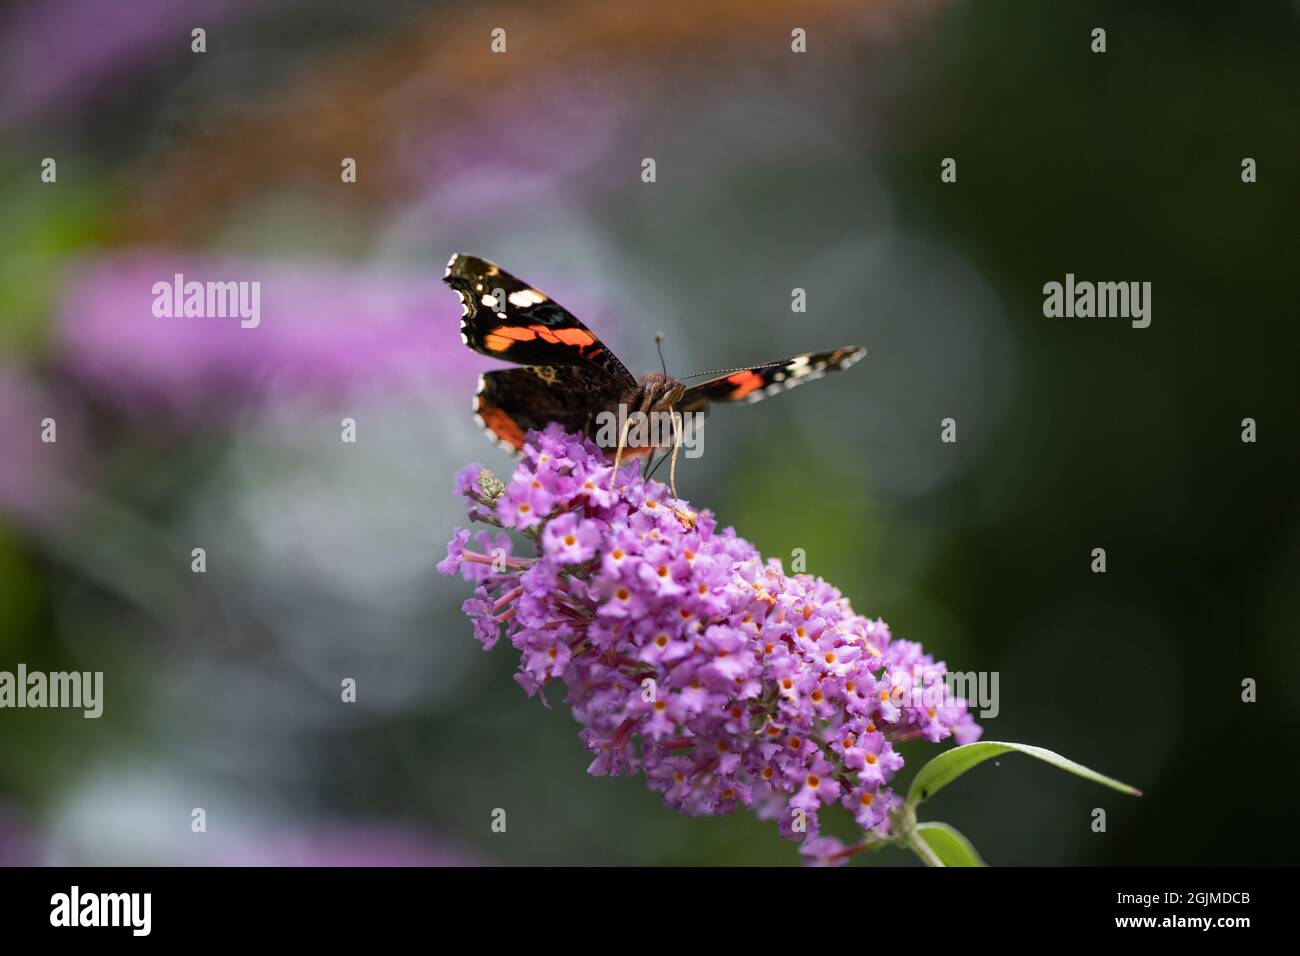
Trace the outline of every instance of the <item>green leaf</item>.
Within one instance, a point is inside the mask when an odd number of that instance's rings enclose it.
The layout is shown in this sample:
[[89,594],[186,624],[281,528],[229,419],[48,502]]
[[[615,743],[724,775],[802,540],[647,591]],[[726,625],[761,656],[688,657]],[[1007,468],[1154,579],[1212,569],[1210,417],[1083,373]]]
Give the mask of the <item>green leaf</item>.
[[959,746],[938,755],[921,768],[912,782],[907,799],[908,806],[915,808],[965,772],[987,760],[1008,752],[1024,753],[1084,778],[1127,794],[1141,796],[1140,790],[1108,777],[1044,748],[1016,743],[986,741]]
[[915,831],[916,835],[923,839],[945,867],[983,867],[987,865],[966,837],[950,825],[939,822],[925,822],[916,824]]

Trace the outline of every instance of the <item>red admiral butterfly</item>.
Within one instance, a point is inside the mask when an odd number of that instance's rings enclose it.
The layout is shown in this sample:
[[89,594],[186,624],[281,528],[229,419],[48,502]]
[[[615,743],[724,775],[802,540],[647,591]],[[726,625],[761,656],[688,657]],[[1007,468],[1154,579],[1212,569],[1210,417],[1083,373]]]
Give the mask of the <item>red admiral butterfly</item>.
[[[854,364],[866,351],[857,346],[804,354],[774,363],[687,376],[713,375],[702,383],[689,386],[664,374],[652,372],[635,379],[619,359],[583,323],[550,298],[484,259],[458,254],[451,257],[443,280],[459,295],[464,309],[461,324],[462,339],[470,349],[526,367],[484,372],[474,402],[475,417],[488,434],[503,447],[516,452],[523,448],[525,432],[557,422],[570,431],[596,436],[596,424],[604,412],[614,415],[669,415],[677,425],[676,413],[705,412],[712,402],[751,402]],[[621,439],[616,457],[649,453],[668,444],[627,445]]]

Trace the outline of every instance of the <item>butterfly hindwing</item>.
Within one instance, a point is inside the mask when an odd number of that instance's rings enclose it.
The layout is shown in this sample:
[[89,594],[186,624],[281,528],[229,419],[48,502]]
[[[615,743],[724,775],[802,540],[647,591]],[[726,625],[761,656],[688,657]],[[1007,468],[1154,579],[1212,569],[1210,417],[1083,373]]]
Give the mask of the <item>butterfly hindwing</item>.
[[863,357],[865,349],[858,347],[844,347],[835,350],[798,355],[783,361],[749,368],[731,370],[687,389],[681,404],[682,410],[691,410],[703,407],[712,402],[753,402],[800,384],[820,378],[828,372],[846,369]]
[[460,297],[464,310],[461,323],[462,338],[471,349],[492,357],[523,365],[540,366],[572,366],[587,369],[594,375],[608,378],[623,389],[635,386],[635,380],[618,358],[578,319],[547,296],[484,259],[458,254],[449,261],[444,280]]
[[526,431],[544,429],[549,422],[558,422],[569,432],[585,433],[597,410],[606,407],[617,399],[618,389],[604,378],[592,375],[581,367],[561,366],[535,366],[494,370],[482,374],[474,403],[474,412],[479,423],[495,441],[515,451],[522,449]]

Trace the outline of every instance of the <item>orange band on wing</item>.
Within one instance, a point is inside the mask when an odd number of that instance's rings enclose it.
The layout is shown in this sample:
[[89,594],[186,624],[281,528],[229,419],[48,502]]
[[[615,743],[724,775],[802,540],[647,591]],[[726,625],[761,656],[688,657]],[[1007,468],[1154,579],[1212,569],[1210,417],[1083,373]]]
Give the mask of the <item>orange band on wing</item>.
[[522,449],[525,437],[523,431],[513,418],[500,407],[486,404],[479,404],[478,413],[482,419],[484,427],[496,438],[509,444],[517,450]]
[[585,329],[570,328],[552,329],[542,325],[534,325],[527,328],[548,344],[558,344],[581,347],[589,346],[595,342],[594,336]]
[[588,330],[575,328],[558,329],[554,333],[561,343],[572,346],[586,347],[595,343],[595,338]]
[[516,326],[501,326],[494,329],[485,336],[484,343],[485,347],[493,351],[505,351],[515,342],[524,342],[534,340],[537,336],[537,332],[532,328]]
[[729,376],[726,380],[736,386],[730,397],[736,399],[742,398],[763,386],[764,381],[762,376],[753,371],[745,371]]
[[484,338],[484,346],[491,351],[502,352],[507,350],[516,342],[525,342],[540,339],[548,344],[583,348],[593,345],[597,340],[588,330],[573,328],[551,329],[543,325],[536,324],[531,326],[500,326],[490,331]]

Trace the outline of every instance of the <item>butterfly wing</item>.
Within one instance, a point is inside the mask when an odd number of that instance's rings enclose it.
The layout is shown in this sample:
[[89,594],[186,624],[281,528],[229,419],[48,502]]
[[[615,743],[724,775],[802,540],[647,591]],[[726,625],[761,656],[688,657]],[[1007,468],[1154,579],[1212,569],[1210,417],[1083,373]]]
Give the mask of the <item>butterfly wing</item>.
[[682,411],[704,410],[712,402],[754,402],[792,387],[821,378],[825,373],[848,368],[867,353],[862,347],[844,347],[829,351],[802,354],[782,361],[749,368],[729,370],[687,389],[679,406]]
[[618,358],[578,319],[549,297],[507,273],[494,263],[475,257],[457,254],[449,262],[443,279],[460,297],[464,310],[461,323],[462,338],[468,347],[485,355],[522,365],[583,367],[625,389],[635,387],[635,380]]
[[526,431],[543,429],[549,422],[559,422],[568,432],[587,433],[592,415],[616,401],[618,390],[607,379],[593,375],[581,367],[560,365],[526,367],[494,370],[482,374],[474,403],[475,418],[491,439],[507,450],[518,452],[522,449]]

